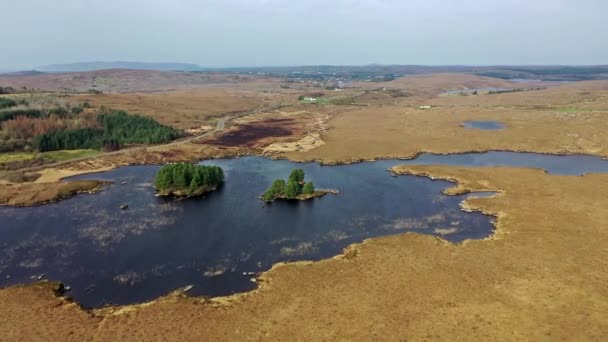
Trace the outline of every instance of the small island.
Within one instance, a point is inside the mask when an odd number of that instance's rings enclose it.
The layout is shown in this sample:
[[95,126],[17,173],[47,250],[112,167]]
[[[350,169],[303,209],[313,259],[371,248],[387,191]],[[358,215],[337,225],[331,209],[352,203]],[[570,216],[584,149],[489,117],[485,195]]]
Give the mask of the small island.
[[162,166],[156,175],[155,184],[157,191],[157,196],[195,197],[200,196],[217,189],[220,184],[224,181],[224,174],[222,169],[217,166],[211,166],[197,165],[189,163],[177,163],[168,165]]
[[301,169],[294,169],[290,175],[287,182],[282,179],[278,179],[273,182],[270,188],[269,188],[261,195],[260,199],[268,203],[278,199],[291,200],[308,200],[314,198],[323,196],[329,193],[336,194],[340,193],[336,190],[315,190],[314,183],[305,181],[305,172]]

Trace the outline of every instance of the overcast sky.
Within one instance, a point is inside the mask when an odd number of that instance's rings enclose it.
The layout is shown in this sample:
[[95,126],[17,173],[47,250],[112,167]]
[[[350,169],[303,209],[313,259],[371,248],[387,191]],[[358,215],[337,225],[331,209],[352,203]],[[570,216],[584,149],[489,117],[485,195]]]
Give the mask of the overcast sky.
[[0,53],[0,69],[25,69],[46,64],[87,61],[189,62],[205,66],[244,66],[346,64],[420,64],[424,65],[453,64],[481,65],[496,64],[608,64],[608,0],[301,0],[51,0],[0,0],[0,24],[2,28],[2,49]]

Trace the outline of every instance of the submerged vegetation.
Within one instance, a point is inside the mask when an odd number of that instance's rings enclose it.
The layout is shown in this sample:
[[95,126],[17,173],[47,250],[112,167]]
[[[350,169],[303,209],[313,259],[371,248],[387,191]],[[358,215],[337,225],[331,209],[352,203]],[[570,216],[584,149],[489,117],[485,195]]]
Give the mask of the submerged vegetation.
[[261,199],[266,202],[271,202],[277,199],[300,200],[305,200],[322,196],[328,193],[336,193],[336,191],[315,191],[314,183],[305,181],[305,172],[301,169],[293,169],[287,181],[280,179],[275,180],[270,187],[262,194]]
[[203,195],[208,192],[214,191],[224,180],[224,174],[222,169],[217,166],[211,166],[197,165],[189,163],[179,163],[162,166],[156,175],[155,184],[159,196],[171,196],[169,195],[190,197]]

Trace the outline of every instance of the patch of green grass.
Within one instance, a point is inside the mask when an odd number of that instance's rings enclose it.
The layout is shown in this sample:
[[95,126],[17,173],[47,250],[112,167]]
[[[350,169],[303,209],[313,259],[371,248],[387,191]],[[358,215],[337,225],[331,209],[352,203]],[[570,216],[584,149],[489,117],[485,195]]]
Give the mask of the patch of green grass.
[[305,99],[300,100],[299,99],[300,103],[307,104],[317,104],[319,100],[317,97],[315,100]]
[[334,97],[329,100],[329,103],[332,105],[349,105],[354,104],[354,100],[353,97]]
[[584,112],[590,111],[589,109],[577,108],[573,107],[569,107],[567,108],[561,108],[557,109],[557,111],[565,113],[569,113]]
[[33,160],[37,158],[42,158],[48,162],[58,162],[87,157],[92,157],[100,153],[98,150],[82,149],[80,150],[67,150],[53,151],[41,153],[33,152],[16,152],[0,153],[0,164],[6,164],[27,161]]
[[67,150],[53,151],[41,153],[41,156],[54,162],[58,162],[73,159],[88,157],[92,157],[100,153],[99,151],[90,149],[82,149],[80,150]]
[[29,153],[25,152],[21,153],[17,152],[11,152],[7,153],[0,153],[0,164],[21,161],[30,160],[35,158],[35,154],[33,153]]

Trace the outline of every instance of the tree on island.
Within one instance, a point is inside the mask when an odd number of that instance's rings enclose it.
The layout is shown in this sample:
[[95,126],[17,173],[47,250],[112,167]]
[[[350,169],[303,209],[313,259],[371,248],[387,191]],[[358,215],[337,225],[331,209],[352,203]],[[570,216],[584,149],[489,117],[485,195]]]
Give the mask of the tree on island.
[[277,196],[281,196],[284,193],[286,185],[285,181],[282,179],[278,179],[273,182],[273,183],[270,188],[266,190],[264,194],[262,195],[262,199],[267,202],[269,202],[276,198]]
[[305,172],[301,169],[293,169],[288,179],[288,181],[293,181],[299,184],[300,184],[305,181],[304,180],[305,176]]
[[315,188],[313,183],[312,182],[308,182],[303,186],[302,193],[308,195],[309,195],[315,192]]
[[291,199],[295,198],[301,193],[300,188],[300,184],[292,180],[291,180],[287,182],[287,185],[284,192],[284,196],[289,199]]
[[163,166],[157,173],[155,181],[155,185],[158,191],[159,195],[164,196],[168,195],[187,196],[197,196],[216,189],[218,185],[224,181],[224,174],[222,168],[215,166],[204,166],[187,163],[177,163]]
[[270,188],[267,189],[261,197],[261,199],[267,202],[271,202],[276,199],[280,198],[289,199],[297,199],[303,195],[311,196],[315,193],[314,183],[310,182],[305,182],[305,172],[301,169],[293,169],[286,183],[284,179],[278,179],[273,182]]

